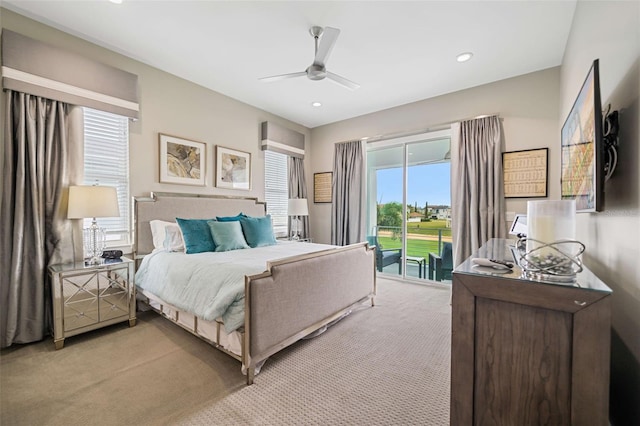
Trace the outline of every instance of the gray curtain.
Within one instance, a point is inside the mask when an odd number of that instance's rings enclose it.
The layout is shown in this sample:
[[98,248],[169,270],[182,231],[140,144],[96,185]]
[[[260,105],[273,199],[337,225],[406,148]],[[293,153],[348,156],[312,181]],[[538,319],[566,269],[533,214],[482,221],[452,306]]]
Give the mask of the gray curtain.
[[[288,181],[288,196],[290,199],[297,198],[303,198],[308,200],[306,182],[304,170],[304,159],[288,156],[288,163],[289,174]],[[304,216],[300,217],[301,225],[299,233],[301,239],[308,238],[310,237],[309,216]],[[291,235],[292,226],[291,223],[291,217],[289,217],[288,224],[288,235]]]
[[501,151],[502,133],[499,117],[492,116],[462,122],[453,126],[452,149],[452,230],[454,241],[454,266],[460,264],[490,238],[505,238],[505,213]]
[[[81,235],[66,218],[68,188],[71,178],[78,182],[77,173],[70,173],[70,160],[76,161],[80,158],[80,176],[82,172],[82,111],[62,103],[18,92],[7,90],[5,96],[4,166],[2,176],[2,197],[0,203],[1,222],[0,233],[1,252],[0,261],[0,329],[1,347],[7,347],[15,343],[26,343],[40,340],[50,331],[51,317],[51,294],[47,271],[48,264],[72,261],[76,256],[75,249],[82,255]],[[76,220],[76,227],[81,226]]]
[[363,175],[364,167],[363,147],[361,141],[352,141],[354,142],[339,143],[335,145],[334,154],[331,229],[331,244],[340,246],[365,241],[364,224],[365,215],[363,201],[363,195],[365,180]]

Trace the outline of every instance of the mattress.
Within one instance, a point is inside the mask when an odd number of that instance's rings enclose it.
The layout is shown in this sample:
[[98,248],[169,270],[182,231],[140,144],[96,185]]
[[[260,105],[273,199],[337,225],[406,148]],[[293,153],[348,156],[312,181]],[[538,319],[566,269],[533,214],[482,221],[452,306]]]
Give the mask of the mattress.
[[281,241],[276,245],[223,252],[210,252],[191,254],[180,252],[155,251],[144,258],[135,276],[135,285],[146,292],[155,295],[167,303],[206,321],[214,321],[221,318],[226,332],[230,333],[236,330],[244,324],[244,290],[245,276],[261,273],[266,270],[267,262],[297,255],[317,252],[335,247],[330,245]]

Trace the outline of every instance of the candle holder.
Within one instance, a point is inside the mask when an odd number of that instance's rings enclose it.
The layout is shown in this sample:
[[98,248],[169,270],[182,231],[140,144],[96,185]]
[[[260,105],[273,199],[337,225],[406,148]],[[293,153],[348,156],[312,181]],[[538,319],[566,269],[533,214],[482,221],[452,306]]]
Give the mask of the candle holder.
[[544,201],[528,201],[527,206],[527,235],[519,240],[517,247],[520,258],[519,263],[523,270],[526,277],[543,280],[569,282],[574,281],[576,274],[582,270],[581,254],[585,251],[585,246],[580,242],[575,240],[575,219],[576,207],[575,200],[562,200],[558,201],[546,200]]
[[[519,257],[518,262],[523,270],[523,275],[527,278],[544,281],[563,282],[571,283],[575,282],[576,274],[583,270],[581,256],[585,249],[584,243],[574,240],[560,240],[549,243],[544,242],[530,238],[522,238],[518,240],[517,249]],[[527,250],[531,243],[535,243],[535,248]]]

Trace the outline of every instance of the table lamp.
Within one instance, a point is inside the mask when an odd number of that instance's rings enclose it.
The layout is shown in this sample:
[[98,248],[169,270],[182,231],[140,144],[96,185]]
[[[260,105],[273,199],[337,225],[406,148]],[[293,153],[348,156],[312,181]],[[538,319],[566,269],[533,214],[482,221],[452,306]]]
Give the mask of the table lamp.
[[68,219],[77,219],[92,218],[91,226],[83,229],[83,238],[85,254],[89,264],[97,264],[101,261],[100,257],[106,245],[106,238],[104,229],[98,226],[96,218],[101,217],[120,217],[116,188],[107,186],[69,186]]
[[294,217],[292,220],[293,233],[292,240],[299,240],[299,216],[308,216],[308,210],[307,199],[303,198],[298,198],[296,199],[288,199],[288,215]]

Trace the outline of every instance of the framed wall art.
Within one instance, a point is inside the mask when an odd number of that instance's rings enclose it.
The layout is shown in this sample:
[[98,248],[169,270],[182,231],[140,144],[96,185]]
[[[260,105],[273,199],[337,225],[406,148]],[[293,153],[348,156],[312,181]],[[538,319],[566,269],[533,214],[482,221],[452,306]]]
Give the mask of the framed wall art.
[[604,210],[604,198],[605,167],[604,162],[605,144],[602,127],[603,122],[599,76],[599,60],[595,59],[585,80],[563,125],[561,132],[561,200],[576,200],[576,212],[592,212]]
[[205,186],[205,172],[206,144],[202,142],[198,142],[164,134],[159,134],[160,154],[160,182],[169,183]]
[[314,173],[314,203],[332,203],[332,172],[322,172],[320,173]]
[[504,188],[505,198],[542,198],[547,197],[548,179],[548,148],[537,149],[507,152],[502,153]]
[[219,146],[216,146],[216,187],[221,188],[247,190],[251,190],[251,154],[249,153]]

